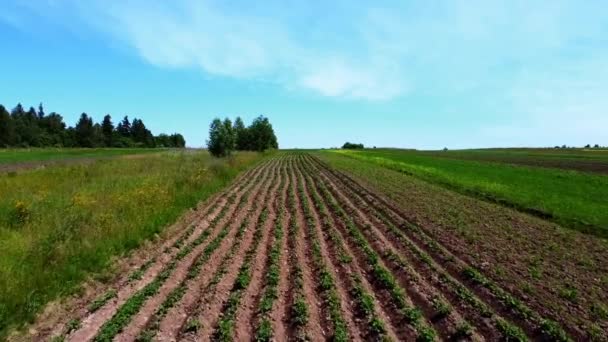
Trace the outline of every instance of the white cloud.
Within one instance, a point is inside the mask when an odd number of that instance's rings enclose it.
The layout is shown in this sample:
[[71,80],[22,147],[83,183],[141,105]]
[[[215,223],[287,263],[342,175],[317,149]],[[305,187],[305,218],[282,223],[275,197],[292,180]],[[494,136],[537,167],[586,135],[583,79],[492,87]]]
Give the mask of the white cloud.
[[[506,94],[523,82],[520,69],[528,70],[538,78],[547,77],[546,63],[577,65],[589,45],[604,44],[593,48],[605,49],[606,23],[604,1],[530,1],[464,0],[404,3],[384,1],[370,3],[343,1],[321,2],[269,0],[263,4],[243,1],[227,2],[208,0],[178,0],[170,1],[136,0],[47,1],[43,3],[20,0],[22,10],[26,9],[65,25],[72,22],[74,31],[80,31],[88,25],[109,35],[112,41],[118,40],[147,62],[159,67],[197,69],[212,76],[271,81],[288,89],[304,89],[324,96],[379,101],[389,100],[413,93],[442,97],[456,95],[463,97],[482,96],[509,106],[521,106]],[[4,15],[0,4],[0,20],[16,22],[12,15]],[[596,66],[606,68],[608,61]]]
[[80,6],[82,10],[98,29],[109,33],[134,49],[147,62],[160,67],[183,68],[201,68],[206,74],[237,78],[256,78],[269,79],[290,89],[297,87],[310,90],[324,96],[374,100],[387,100],[403,94],[407,89],[402,71],[390,66],[372,50],[353,56],[352,52],[338,49],[323,49],[303,43],[297,33],[293,33],[288,24],[278,19],[260,17],[221,9],[204,1],[176,1],[169,5],[160,3],[132,1],[128,2],[112,2],[110,7],[105,3],[91,12],[91,6]]

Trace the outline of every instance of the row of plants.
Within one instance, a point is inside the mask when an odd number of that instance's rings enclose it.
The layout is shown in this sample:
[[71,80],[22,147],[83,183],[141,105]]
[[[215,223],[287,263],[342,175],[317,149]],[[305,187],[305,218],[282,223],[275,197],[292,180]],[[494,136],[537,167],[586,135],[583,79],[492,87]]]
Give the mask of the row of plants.
[[[186,276],[175,289],[173,289],[154,314],[150,319],[147,325],[147,328],[143,330],[138,337],[138,341],[152,341],[156,335],[160,326],[160,322],[166,315],[172,307],[180,301],[186,292],[190,283],[198,276],[204,264],[208,261],[211,256],[219,247],[224,239],[230,233],[231,220],[228,220],[220,232],[205,248],[203,252],[189,268]],[[242,197],[237,210],[242,208],[248,200],[249,193],[247,192]]]
[[258,341],[271,341],[274,335],[271,321],[269,316],[273,308],[274,303],[278,297],[278,288],[280,277],[280,261],[283,248],[284,225],[283,218],[286,213],[285,209],[282,205],[284,202],[285,179],[286,179],[285,169],[283,166],[282,170],[280,183],[279,187],[281,195],[278,197],[278,201],[281,205],[276,206],[277,215],[274,224],[274,240],[268,256],[267,267],[265,278],[265,289],[258,306],[260,317],[255,329],[255,339]]
[[424,320],[421,309],[411,305],[404,289],[398,283],[393,275],[383,264],[380,257],[372,247],[351,218],[337,202],[333,196],[322,182],[316,182],[317,186],[321,195],[327,203],[328,206],[341,222],[354,243],[363,253],[367,262],[367,266],[374,280],[380,287],[388,292],[394,304],[401,314],[416,333],[418,341],[434,341],[437,336],[436,331]]
[[[463,262],[455,262],[457,258],[423,232],[421,228],[406,221],[393,223],[392,216],[383,205],[379,205],[374,201],[367,201],[363,198],[374,198],[372,194],[364,190],[356,190],[349,186],[354,196],[363,203],[362,208],[373,208],[372,214],[383,223],[397,240],[406,245],[417,258],[433,270],[439,273],[442,280],[450,283],[459,298],[465,301],[478,311],[481,316],[491,317],[495,315],[489,307],[481,301],[466,287],[453,278],[454,275],[462,279],[467,279],[473,283],[486,289],[505,307],[513,312],[518,318],[533,324],[539,328],[541,334],[552,340],[561,341],[569,341],[570,337],[557,322],[544,318],[516,298],[483,275],[477,270],[467,265]],[[496,327],[507,339],[523,341],[527,340],[526,334],[518,327],[498,316],[492,321]],[[454,270],[454,274],[450,275],[435,264],[432,257],[414,243],[397,225],[407,228],[407,232],[413,233],[424,246],[441,260],[452,260],[449,264]],[[334,176],[338,177],[335,171],[330,171]]]
[[[296,244],[298,240],[299,231],[301,227],[298,225],[296,215],[291,215],[288,225],[288,236],[290,255],[289,263],[293,266],[290,279],[290,286],[292,293],[292,301],[290,304],[290,322],[294,330],[295,337],[301,339],[305,339],[307,335],[306,330],[306,325],[309,319],[309,308],[305,298],[304,291],[303,271],[300,265],[300,261],[296,252]],[[288,191],[287,207],[291,213],[295,213],[297,209],[295,198],[294,186],[291,182]],[[292,167],[293,160],[290,160],[289,166]]]
[[337,253],[339,262],[346,272],[345,273],[350,275],[347,280],[350,284],[350,291],[357,309],[364,320],[368,334],[376,338],[389,339],[386,335],[386,323],[378,316],[374,298],[362,285],[363,281],[356,270],[352,270],[349,265],[353,259],[352,255],[345,249],[344,242],[340,234],[332,224],[330,214],[322,199],[313,187],[311,177],[307,176],[307,189],[312,198],[314,206],[319,214],[323,227],[323,231],[329,235],[329,239],[333,242],[333,248]]
[[364,214],[356,211],[354,201],[358,200],[357,196],[347,195],[351,203],[342,199],[340,191],[336,189],[336,185],[328,178],[320,177],[327,180],[328,184],[328,189],[335,197],[339,204],[345,208],[346,213],[352,217],[354,222],[363,228],[362,232],[368,239],[378,250],[382,250],[380,257],[390,270],[397,273],[404,273],[407,286],[413,293],[411,298],[430,318],[432,314],[432,322],[440,329],[450,336],[454,336],[463,337],[463,335],[471,335],[470,324],[456,315],[452,316],[452,308],[443,295],[438,289],[431,286],[427,281],[422,279],[420,275],[410,264],[408,260],[399,255],[395,252],[396,248],[392,243],[393,239],[385,237],[382,233],[372,228],[373,220]]
[[[205,296],[209,296],[215,292],[217,286],[227,272],[229,266],[236,252],[240,247],[243,241],[243,236],[250,224],[249,217],[245,217],[241,223],[235,236],[234,242],[230,248],[229,252],[224,256],[220,264],[207,285],[202,290]],[[202,325],[201,321],[197,318],[200,316],[203,305],[204,297],[200,296],[194,308],[194,311],[189,313],[189,317],[180,329],[181,335],[192,333],[196,333]],[[270,183],[274,177],[276,164],[273,164],[272,172],[265,175],[264,179],[260,182],[266,189],[265,193],[263,196],[266,200],[271,192],[268,189]],[[258,212],[259,206],[259,201],[252,201],[251,213],[257,213],[256,223],[262,213]],[[255,232],[261,228],[257,225],[254,225]],[[249,193],[246,197],[249,198]]]
[[[383,208],[375,210],[369,210],[373,216],[386,226],[396,239],[405,244],[418,259],[421,262],[439,275],[440,281],[450,284],[453,288],[451,289],[455,294],[457,298],[468,304],[475,310],[480,317],[493,318],[492,321],[495,326],[503,335],[507,339],[518,341],[523,341],[527,340],[525,333],[516,326],[499,317],[495,317],[495,313],[484,303],[475,296],[469,289],[458,282],[434,263],[432,258],[407,238],[404,233],[393,224],[388,219],[383,213]],[[398,265],[403,267],[407,271],[410,266],[402,257],[389,251],[385,255],[388,261],[394,262]],[[464,322],[456,327],[456,335],[469,334],[468,324]],[[361,207],[366,208],[368,203],[362,201],[362,194],[354,192],[350,194],[354,199],[361,201],[364,205]]]
[[337,292],[334,278],[326,265],[322,255],[316,228],[315,218],[309,205],[305,191],[301,173],[298,178],[298,190],[300,205],[303,212],[309,238],[312,248],[313,263],[315,267],[316,276],[317,276],[322,297],[328,310],[330,320],[333,330],[332,340],[337,341],[345,341],[349,340],[349,336],[346,324],[341,311],[341,300]]
[[[217,326],[214,333],[214,339],[221,341],[233,341],[234,327],[236,319],[236,314],[243,294],[250,284],[252,275],[252,262],[254,258],[261,241],[263,230],[259,229],[254,233],[253,242],[246,254],[233,285],[227,301],[222,310],[222,315],[218,322]],[[269,212],[267,208],[264,208],[256,224],[259,227],[263,227],[268,218]]]

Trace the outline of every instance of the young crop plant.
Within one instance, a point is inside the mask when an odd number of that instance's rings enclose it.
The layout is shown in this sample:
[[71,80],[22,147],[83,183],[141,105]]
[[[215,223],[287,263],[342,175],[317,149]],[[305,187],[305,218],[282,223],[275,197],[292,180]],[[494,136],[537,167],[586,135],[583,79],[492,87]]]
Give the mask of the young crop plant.
[[103,306],[112,299],[116,297],[117,293],[115,289],[111,289],[99,297],[89,304],[88,309],[91,313],[96,311]]
[[356,306],[363,316],[369,328],[370,333],[376,338],[386,337],[385,335],[386,331],[385,324],[382,319],[377,316],[373,297],[363,288],[361,279],[357,276],[353,276],[354,285],[352,291]]
[[156,258],[151,258],[151,259],[147,261],[140,267],[136,270],[131,273],[128,278],[128,283],[131,283],[138,280],[141,280],[144,274],[156,260]]

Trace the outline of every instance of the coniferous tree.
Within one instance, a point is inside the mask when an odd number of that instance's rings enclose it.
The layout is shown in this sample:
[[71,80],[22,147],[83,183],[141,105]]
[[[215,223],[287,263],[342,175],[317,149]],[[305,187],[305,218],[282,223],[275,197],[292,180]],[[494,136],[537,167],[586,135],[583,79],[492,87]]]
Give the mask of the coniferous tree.
[[89,117],[86,113],[82,113],[78,122],[75,127],[75,138],[77,146],[82,147],[94,147],[94,139],[95,141],[94,135],[95,131],[94,130],[92,118]]
[[12,118],[4,106],[0,105],[0,147],[8,147],[14,145],[15,141],[15,132],[14,123]]
[[114,126],[111,120],[111,116],[108,114],[104,116],[101,127],[105,146],[110,147],[113,145]]
[[131,133],[131,124],[128,118],[128,116],[125,116],[122,121],[121,121],[117,127],[117,130],[120,135],[125,138],[130,137]]
[[[145,125],[141,119],[135,119],[133,125],[126,116],[114,130],[110,114],[106,115],[101,123],[96,123],[87,115],[83,113],[75,127],[66,127],[62,116],[54,112],[47,115],[44,110],[42,103],[40,103],[37,111],[31,106],[26,112],[21,104],[17,104],[9,114],[5,107],[0,104],[0,147],[44,147],[49,146],[62,147],[100,147],[104,146],[123,147],[135,146],[148,147],[157,147],[157,139]],[[166,135],[161,135],[163,143],[158,145],[169,147],[185,147],[185,140],[181,134]]]
[[44,108],[43,110],[43,105],[41,102],[38,107],[38,112],[37,114],[39,119],[43,119],[45,115]]

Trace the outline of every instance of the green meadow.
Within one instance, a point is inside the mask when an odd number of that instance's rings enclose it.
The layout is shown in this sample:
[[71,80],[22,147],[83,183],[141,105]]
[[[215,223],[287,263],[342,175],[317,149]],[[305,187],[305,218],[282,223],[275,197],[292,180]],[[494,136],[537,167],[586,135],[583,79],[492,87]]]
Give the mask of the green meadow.
[[32,148],[30,149],[0,149],[0,164],[5,164],[42,161],[59,160],[86,158],[112,157],[117,156],[161,152],[163,149],[151,148],[71,148]]

